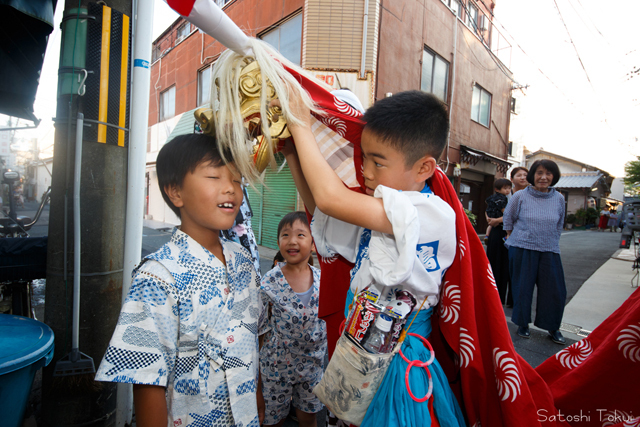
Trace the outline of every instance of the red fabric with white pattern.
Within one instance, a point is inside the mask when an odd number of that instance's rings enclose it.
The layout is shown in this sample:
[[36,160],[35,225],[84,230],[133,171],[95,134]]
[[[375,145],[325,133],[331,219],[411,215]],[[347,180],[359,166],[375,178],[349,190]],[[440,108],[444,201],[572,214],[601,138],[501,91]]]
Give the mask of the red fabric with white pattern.
[[578,422],[569,424],[590,427],[613,426],[640,427],[640,290],[636,290],[622,305],[587,337],[562,350],[535,369],[550,386],[558,409],[567,416],[586,415]]

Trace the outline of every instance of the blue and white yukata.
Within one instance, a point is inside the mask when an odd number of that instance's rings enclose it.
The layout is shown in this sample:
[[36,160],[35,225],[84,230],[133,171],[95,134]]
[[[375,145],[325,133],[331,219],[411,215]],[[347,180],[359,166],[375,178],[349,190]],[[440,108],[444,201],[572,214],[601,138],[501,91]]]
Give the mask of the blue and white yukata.
[[97,381],[155,385],[165,387],[168,413],[167,426],[255,426],[259,426],[256,397],[258,366],[257,332],[261,306],[256,272],[249,253],[238,244],[221,239],[226,265],[185,233],[176,229],[169,242],[152,254],[134,271],[132,285],[122,308],[116,329],[96,376]]
[[[421,192],[396,190],[380,185],[374,191],[374,197],[382,199],[386,214],[393,227],[393,235],[365,229],[330,217],[316,209],[311,228],[318,254],[328,259],[341,255],[355,265],[351,272],[351,284],[346,300],[345,317],[354,294],[374,283],[381,292],[379,300],[383,303],[395,298],[396,290],[407,290],[415,296],[418,306],[426,299],[418,318],[409,331],[427,338],[431,331],[430,316],[439,299],[441,281],[444,274],[452,263],[456,252],[455,214],[452,208],[426,185]],[[405,385],[405,371],[408,364],[396,354],[360,426],[427,426],[431,425],[427,402],[417,403],[410,398]],[[443,371],[435,359],[429,367],[434,383],[433,403],[438,420],[442,426],[464,426],[464,418]],[[407,335],[401,350],[410,360],[417,359],[427,361],[430,355],[419,339]],[[412,368],[410,372],[410,383],[414,394],[419,398],[426,394],[428,382],[424,369]],[[413,319],[414,311],[410,316],[409,323]]]
[[262,315],[259,335],[272,331],[268,334],[260,352],[260,363],[263,394],[266,406],[264,425],[276,424],[287,416],[292,395],[294,407],[308,413],[318,413],[324,406],[311,391],[322,379],[324,359],[327,349],[326,323],[318,317],[318,303],[320,276],[320,270],[310,265],[313,275],[313,293],[306,306],[288,284],[279,264],[262,277],[260,292],[263,305],[263,313],[267,313],[271,305],[271,316]]

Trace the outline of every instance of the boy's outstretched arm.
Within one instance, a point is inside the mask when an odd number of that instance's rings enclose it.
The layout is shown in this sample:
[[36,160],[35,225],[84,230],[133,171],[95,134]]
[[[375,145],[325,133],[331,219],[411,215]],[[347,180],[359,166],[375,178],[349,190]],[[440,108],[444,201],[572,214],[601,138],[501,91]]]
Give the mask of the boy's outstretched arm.
[[134,384],[133,387],[134,402],[136,418],[136,425],[140,427],[166,427],[168,418],[165,394],[165,387],[149,385]]
[[318,147],[310,126],[310,111],[303,106],[298,100],[290,99],[292,109],[298,117],[306,117],[303,125],[287,124],[294,139],[301,168],[317,208],[327,215],[343,221],[373,230],[385,233],[392,234],[393,230],[385,212],[382,200],[352,191],[345,187],[343,183],[323,157]]
[[289,140],[287,140],[282,151],[286,159],[296,186],[305,206],[311,215],[314,214],[316,206],[315,201],[301,168],[299,159],[294,144]]

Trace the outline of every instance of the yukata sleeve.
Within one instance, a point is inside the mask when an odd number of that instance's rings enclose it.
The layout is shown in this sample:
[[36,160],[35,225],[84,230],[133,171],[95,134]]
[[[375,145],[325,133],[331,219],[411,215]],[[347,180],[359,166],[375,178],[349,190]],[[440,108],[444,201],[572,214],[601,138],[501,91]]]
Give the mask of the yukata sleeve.
[[372,232],[369,250],[369,254],[371,262],[371,274],[377,283],[387,286],[405,282],[413,272],[413,267],[416,260],[416,249],[420,233],[420,223],[418,217],[418,212],[408,196],[402,192],[379,185],[374,192],[374,197],[382,199],[385,211],[393,230],[393,235],[377,232]]
[[[260,312],[259,318],[258,333],[258,337],[272,330],[269,324],[270,314],[270,300],[268,296],[261,286],[259,289]],[[266,279],[266,275],[262,280]]]
[[173,286],[173,280],[170,274],[162,265],[154,261],[150,261],[134,274],[131,287],[121,311],[115,331],[96,375],[96,380],[100,381],[167,386],[168,379],[174,369],[178,346],[179,322],[179,302]]
[[363,229],[355,225],[344,222],[329,216],[316,209],[311,225],[312,235],[319,255],[325,258],[330,258],[334,257],[338,254],[342,256],[349,262],[355,262],[358,251],[359,235]]

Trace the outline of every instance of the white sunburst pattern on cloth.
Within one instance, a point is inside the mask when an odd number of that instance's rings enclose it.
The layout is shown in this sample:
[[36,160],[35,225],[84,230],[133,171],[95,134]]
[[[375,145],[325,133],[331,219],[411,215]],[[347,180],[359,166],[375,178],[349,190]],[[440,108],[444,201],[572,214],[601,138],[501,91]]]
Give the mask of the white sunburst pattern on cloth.
[[640,427],[640,417],[633,417],[635,418],[628,419],[624,422],[623,427]]
[[623,422],[623,427],[640,427],[640,417],[634,417],[633,415],[621,410],[612,410],[602,413],[601,411],[599,417],[603,422],[602,427],[608,427],[617,425]]
[[460,296],[461,294],[459,285],[451,284],[446,280],[443,286],[443,292],[441,300],[439,304],[439,315],[444,322],[454,324],[458,321],[460,310]]
[[470,364],[474,357],[475,347],[473,343],[474,340],[472,336],[468,334],[468,330],[462,327],[461,326],[460,331],[459,347],[460,355],[459,366],[465,368]]
[[638,325],[634,324],[630,325],[626,328],[620,331],[620,334],[617,339],[618,343],[618,349],[623,352],[624,357],[634,362],[640,362],[640,321]]
[[590,342],[585,338],[562,350],[555,355],[556,358],[564,368],[572,369],[576,367],[586,360],[593,350]]
[[477,420],[474,424],[469,427],[482,427],[480,420]]
[[323,263],[328,264],[330,264],[336,261],[337,257],[337,254],[335,254],[329,257],[325,257],[318,254],[318,256],[322,259]]
[[460,255],[460,259],[462,259],[464,257],[466,249],[466,247],[462,239],[459,239],[459,245]]
[[489,281],[496,290],[497,290],[497,287],[494,275],[492,271],[491,266],[488,262],[487,264],[487,274]]
[[327,126],[334,128],[336,133],[343,137],[344,137],[347,130],[347,126],[345,122],[337,118],[332,116],[322,117],[321,121]]
[[334,103],[337,110],[342,113],[349,116],[353,117],[357,117],[361,116],[361,113],[355,109],[345,102],[335,97],[334,98]]
[[515,360],[511,357],[507,351],[502,351],[496,347],[493,351],[494,370],[496,381],[498,388],[498,394],[502,401],[509,401],[514,402],[517,397],[521,394],[521,381]]

